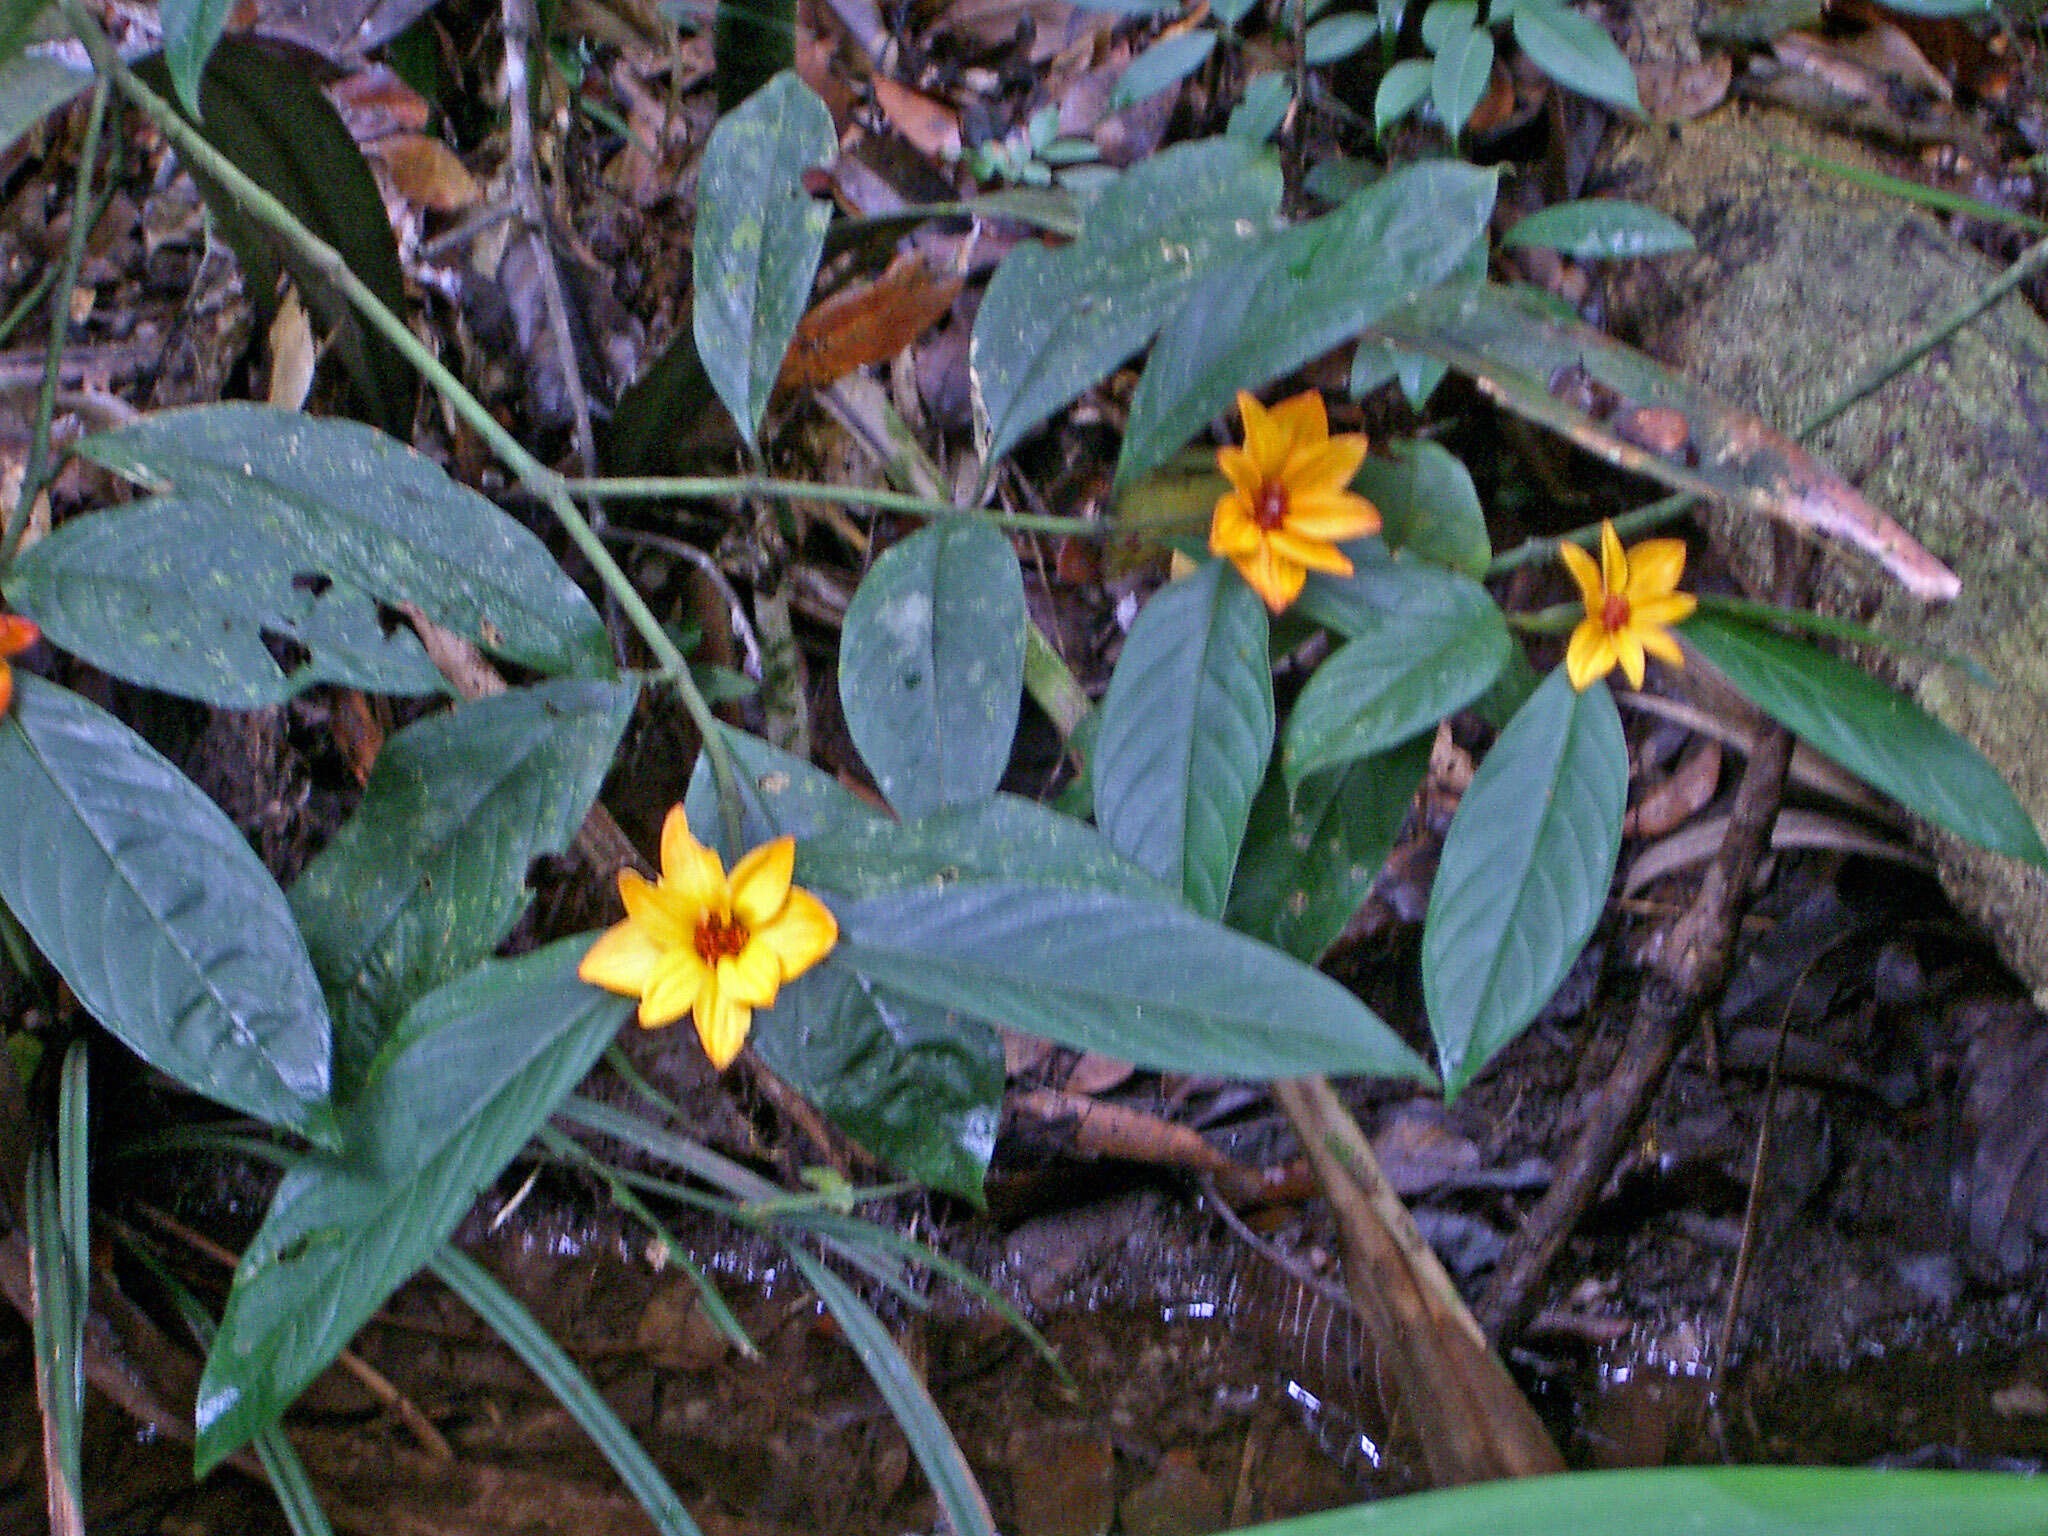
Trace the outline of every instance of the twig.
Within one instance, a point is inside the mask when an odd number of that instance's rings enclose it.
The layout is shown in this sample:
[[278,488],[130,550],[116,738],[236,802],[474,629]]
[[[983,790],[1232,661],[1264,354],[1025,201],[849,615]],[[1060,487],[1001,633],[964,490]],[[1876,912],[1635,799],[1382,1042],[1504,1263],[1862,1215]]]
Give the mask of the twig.
[[657,550],[692,563],[712,584],[727,604],[730,620],[746,654],[746,664],[755,678],[760,679],[763,665],[761,644],[736,590],[713,556],[686,541],[659,534],[639,530],[608,527],[602,530],[604,538]]
[[1211,1210],[1241,1242],[1300,1286],[1342,1312],[1357,1316],[1360,1310],[1347,1291],[1311,1270],[1296,1256],[1284,1252],[1249,1226],[1219,1190],[1212,1175],[1203,1172],[1196,1180]]

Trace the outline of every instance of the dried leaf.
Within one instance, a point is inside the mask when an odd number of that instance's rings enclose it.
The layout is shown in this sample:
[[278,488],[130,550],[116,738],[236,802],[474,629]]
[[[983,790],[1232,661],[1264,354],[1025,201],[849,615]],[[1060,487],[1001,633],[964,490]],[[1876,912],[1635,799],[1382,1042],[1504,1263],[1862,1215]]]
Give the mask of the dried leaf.
[[862,367],[886,361],[911,344],[947,314],[963,283],[960,273],[944,269],[916,252],[899,255],[879,278],[843,289],[815,306],[800,320],[777,382],[783,388],[823,387]]

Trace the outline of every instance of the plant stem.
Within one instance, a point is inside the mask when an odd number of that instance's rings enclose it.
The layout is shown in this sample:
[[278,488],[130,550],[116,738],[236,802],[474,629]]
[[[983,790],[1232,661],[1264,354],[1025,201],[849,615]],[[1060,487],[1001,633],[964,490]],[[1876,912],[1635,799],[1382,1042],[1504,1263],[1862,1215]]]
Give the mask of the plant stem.
[[80,0],[58,0],[66,22],[84,46],[101,76],[144,112],[190,165],[200,168],[346,298],[368,324],[388,340],[532,493],[548,505],[570,540],[597,573],[677,691],[709,754],[728,843],[737,851],[742,841],[737,768],[722,729],[690,674],[683,656],[572,500],[564,478],[534,457],[378,298],[335,251],[229,159],[129,70]]
[[1105,525],[1091,518],[964,509],[950,503],[886,489],[822,484],[753,475],[733,476],[658,476],[576,479],[563,482],[571,494],[595,500],[760,497],[833,502],[925,517],[963,515],[981,518],[995,526],[1016,531],[1100,537]]

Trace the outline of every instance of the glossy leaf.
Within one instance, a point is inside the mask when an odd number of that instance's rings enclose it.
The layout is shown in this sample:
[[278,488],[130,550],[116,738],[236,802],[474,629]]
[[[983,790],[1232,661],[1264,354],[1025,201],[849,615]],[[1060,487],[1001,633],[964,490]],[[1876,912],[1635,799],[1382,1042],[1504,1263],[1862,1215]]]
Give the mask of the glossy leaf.
[[1021,701],[1027,619],[1021,572],[1007,537],[981,521],[963,517],[936,521],[884,552],[860,584],[846,613],[839,660],[840,696],[849,731],[887,801],[906,818],[993,794],[1008,762]]
[[1140,349],[1204,274],[1232,258],[1271,230],[1282,190],[1278,164],[1259,146],[1221,137],[1168,148],[1122,173],[1087,207],[1081,237],[1057,251],[1035,243],[1018,247],[1001,263],[977,313],[970,353],[977,414],[990,461],[1010,452],[1025,435]]
[[1432,65],[1427,61],[1411,59],[1398,62],[1383,76],[1374,98],[1374,122],[1376,131],[1383,136],[1391,126],[1407,116],[1429,95],[1432,81]]
[[1324,66],[1349,58],[1380,32],[1379,15],[1360,12],[1345,12],[1319,18],[1306,29],[1303,40],[1303,62],[1310,67]]
[[1026,880],[1170,901],[1174,894],[1143,869],[1128,861],[1096,829],[1030,800],[999,793],[983,801],[938,811],[908,823],[872,816],[842,824],[797,842],[796,881],[807,888],[855,898],[921,886],[953,886],[990,880]]
[[442,1248],[431,1260],[436,1277],[467,1304],[489,1328],[523,1360],[600,1451],[638,1503],[659,1536],[699,1536],[700,1530],[651,1457],[639,1444],[605,1398],[549,1332],[488,1272],[453,1245]]
[[1503,1481],[1393,1499],[1248,1528],[1247,1536],[1495,1536],[1506,1530],[1523,1536],[1923,1536],[2032,1536],[2048,1527],[2048,1490],[2036,1478],[2011,1474],[1798,1467],[1690,1467],[1573,1474]]
[[1800,642],[1722,614],[1699,612],[1678,632],[1755,704],[1821,752],[1928,821],[1980,846],[2046,867],[2048,857],[2033,821],[1993,766],[1972,745],[1914,703],[1857,668]]
[[1355,352],[1347,389],[1353,399],[1358,399],[1389,382],[1397,382],[1410,405],[1420,411],[1449,369],[1437,359],[1369,337],[1361,339]]
[[1218,33],[1205,28],[1167,36],[1149,46],[1130,63],[1119,78],[1111,96],[1111,110],[1118,110],[1150,97],[1180,82],[1202,65],[1214,49]]
[[[219,39],[205,65],[193,127],[242,172],[276,198],[334,251],[392,314],[405,316],[410,308],[392,227],[371,169],[313,71],[258,39],[230,36]],[[401,439],[410,437],[419,378],[393,343],[366,325],[320,264],[281,239],[198,166],[186,164],[208,207],[214,228],[232,247],[243,269],[243,291],[255,307],[258,330],[266,333],[274,320],[287,273],[318,321],[350,378],[354,414]],[[137,62],[137,75],[159,91],[170,86],[170,69],[162,58]]]
[[726,729],[725,738],[737,762],[740,777],[743,847],[735,849],[727,845],[708,755],[701,752],[690,779],[685,800],[686,814],[691,830],[705,845],[718,847],[729,867],[746,850],[785,834],[797,838],[800,854],[807,841],[834,829],[886,820],[828,773],[747,733]]
[[1618,854],[1628,775],[1627,753],[1617,711],[1603,682],[1576,693],[1561,668],[1555,669],[1500,735],[1476,772],[1447,833],[1424,925],[1422,959],[1424,995],[1448,1094],[1455,1094],[1532,1019],[1560,985],[1601,916]]
[[1251,142],[1265,143],[1280,128],[1294,100],[1292,84],[1287,74],[1277,68],[1255,72],[1245,83],[1239,103],[1232,109],[1226,130],[1231,136]]
[[[261,545],[295,559],[300,580],[349,586],[389,605],[414,604],[436,622],[494,654],[544,673],[608,677],[614,670],[602,619],[537,538],[486,499],[456,482],[429,460],[370,427],[249,404],[231,403],[158,412],[81,442],[75,452],[143,486],[169,489],[180,503],[206,512],[180,513],[191,536],[224,546]],[[91,659],[103,636],[68,627],[51,638]],[[138,611],[179,635],[179,615],[148,606]],[[133,503],[119,515],[139,516],[156,502]],[[118,656],[132,653],[133,638],[116,646]]]
[[[370,692],[419,695],[445,691],[444,680],[409,627],[385,628],[370,592],[349,580],[305,581],[306,552],[278,528],[253,527],[217,505],[164,496],[68,520],[24,552],[9,576],[11,601],[36,618],[52,642],[127,681],[223,708],[248,709],[283,702],[316,683],[329,682]],[[301,658],[288,668],[272,647],[281,640]]]
[[1518,221],[1502,236],[1503,245],[1544,247],[1578,259],[1624,259],[1694,250],[1695,240],[1685,227],[1657,209],[1619,199],[1592,198],[1551,205]]
[[1495,193],[1496,173],[1449,161],[1434,161],[1394,171],[1322,218],[1290,228],[1203,279],[1162,331],[1133,399],[1115,476],[1119,488],[1167,460],[1206,422],[1227,410],[1237,389],[1256,389],[1362,331],[1389,308],[1454,272],[1471,244],[1483,236]]
[[1273,747],[1275,716],[1265,605],[1223,562],[1213,562],[1156,592],[1133,624],[1103,700],[1099,732],[1090,764],[1096,822],[1110,843],[1181,894],[1191,909],[1211,918],[1221,915],[1251,806]]
[[[1492,72],[1495,48],[1491,34],[1476,26],[1450,32],[1437,47],[1431,62],[1430,97],[1439,118],[1453,137],[1461,134],[1474,109],[1484,95]],[[1434,15],[1448,7],[1439,3],[1425,15]]]
[[91,89],[94,77],[89,70],[75,69],[58,60],[38,54],[20,54],[0,62],[0,153],[9,149],[24,134],[46,116]]
[[1428,764],[1433,738],[1424,734],[1400,746],[1308,778],[1291,794],[1281,774],[1270,774],[1254,804],[1226,918],[1231,927],[1265,941],[1312,965],[1320,960],[1364,902],[1395,843]]
[[1516,41],[1531,60],[1556,83],[1578,93],[1630,111],[1642,111],[1633,69],[1622,51],[1603,27],[1557,0],[1546,0],[1542,3],[1523,3],[1516,9],[1512,24]]
[[1434,728],[1438,721],[1484,694],[1506,662],[1513,643],[1501,613],[1485,590],[1469,580],[1445,575],[1436,585],[1441,602],[1380,611],[1346,630],[1351,638],[1319,666],[1297,701],[1286,730],[1283,766],[1289,786],[1299,786],[1308,775],[1388,749]]
[[207,62],[223,31],[233,0],[162,0],[160,11],[165,56],[180,103],[195,117],[200,113],[200,81]]
[[753,445],[779,370],[801,319],[822,251],[831,204],[804,191],[804,172],[831,161],[838,144],[828,108],[793,72],[779,74],[716,124],[706,145],[698,181],[698,214],[692,246],[695,340],[707,375],[749,445]]
[[350,1116],[350,1157],[309,1157],[287,1174],[241,1260],[198,1390],[196,1462],[201,1476],[271,1421],[325,1368],[389,1295],[435,1253],[470,1205],[595,1062],[633,1004],[583,984],[573,974],[590,936],[570,938],[512,961],[489,961],[418,1003],[403,1024],[404,1045]]
[[1426,439],[1389,444],[1386,454],[1369,456],[1352,483],[1352,489],[1374,503],[1383,516],[1383,540],[1392,547],[1475,579],[1483,577],[1493,555],[1484,513],[1469,472],[1461,460],[1442,446]]
[[289,897],[334,1013],[335,1083],[342,1097],[354,1095],[398,1019],[421,997],[464,973],[495,950],[530,903],[525,877],[534,858],[566,849],[599,790],[635,701],[633,685],[568,680],[499,694],[420,721],[391,737],[380,752],[357,812],[297,880]]
[[1176,906],[1110,893],[1011,881],[992,881],[954,888],[925,887],[834,904],[842,927],[836,961],[895,992],[1007,1027],[1160,1069],[1261,1077],[1323,1072],[1392,1075],[1427,1080],[1427,1069],[1362,1003],[1336,983],[1300,963]]
[[756,1014],[751,1042],[774,1072],[864,1148],[912,1179],[981,1202],[982,1181],[996,1138],[1005,1079],[1001,1041],[984,1021],[893,995],[829,960],[785,986],[774,1009]]
[[0,821],[0,898],[93,1016],[153,1066],[209,1098],[326,1144],[335,1138],[329,1096],[329,1019],[312,966],[281,892],[229,819],[186,778],[120,721],[74,694],[17,670],[13,706],[0,721],[0,777],[8,802]]

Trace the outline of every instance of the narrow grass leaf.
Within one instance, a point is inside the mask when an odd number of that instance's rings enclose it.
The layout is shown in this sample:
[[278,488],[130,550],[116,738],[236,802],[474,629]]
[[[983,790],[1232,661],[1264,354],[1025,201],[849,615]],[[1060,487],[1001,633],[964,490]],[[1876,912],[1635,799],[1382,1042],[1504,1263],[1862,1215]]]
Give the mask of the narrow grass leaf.
[[1256,594],[1222,562],[1211,563],[1156,592],[1133,624],[1103,700],[1100,729],[1090,764],[1097,824],[1113,845],[1180,893],[1192,910],[1214,918],[1223,910],[1252,802],[1272,750],[1275,722],[1266,609]]
[[1455,1094],[1532,1019],[1559,986],[1600,918],[1618,855],[1628,776],[1627,753],[1616,708],[1604,682],[1576,693],[1560,667],[1554,670],[1500,735],[1476,772],[1447,833],[1424,925],[1422,955],[1424,997],[1448,1093]]

